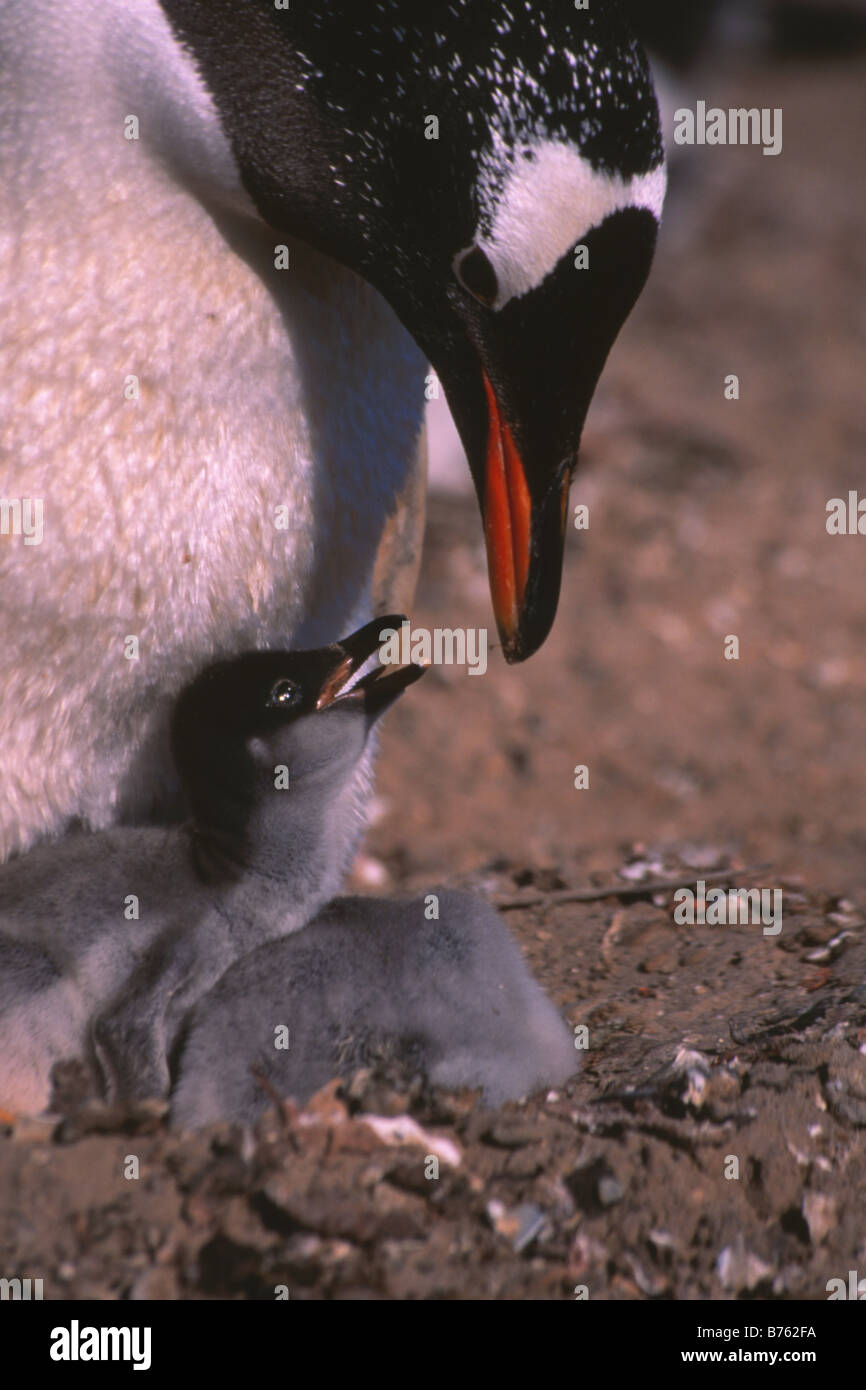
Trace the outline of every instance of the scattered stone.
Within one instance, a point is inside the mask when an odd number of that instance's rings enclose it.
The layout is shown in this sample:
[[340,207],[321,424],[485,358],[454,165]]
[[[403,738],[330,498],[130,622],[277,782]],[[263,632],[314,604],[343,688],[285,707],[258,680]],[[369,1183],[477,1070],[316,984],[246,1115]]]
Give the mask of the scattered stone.
[[679,848],[679,857],[685,865],[696,870],[711,871],[723,867],[726,856],[725,852],[721,847],[709,844],[688,844]]
[[549,1227],[548,1219],[543,1211],[534,1203],[523,1203],[512,1209],[508,1209],[501,1201],[491,1200],[487,1205],[487,1215],[493,1229],[500,1235],[510,1241],[516,1253],[521,1253],[537,1240]]
[[671,1233],[665,1230],[654,1229],[649,1231],[648,1236],[649,1241],[657,1253],[671,1251],[677,1248],[677,1243]]
[[672,1064],[672,1070],[685,1077],[687,1084],[686,1089],[682,1097],[684,1103],[690,1105],[695,1109],[701,1109],[707,1098],[711,1065],[709,1060],[703,1053],[684,1047],[679,1047]]
[[604,1158],[596,1158],[585,1164],[576,1168],[565,1178],[565,1183],[577,1207],[588,1215],[594,1215],[622,1200],[626,1191]]
[[744,1290],[751,1292],[770,1279],[773,1274],[772,1267],[755,1254],[746,1249],[740,1238],[734,1246],[727,1246],[720,1252],[716,1264],[717,1273],[722,1286],[729,1291],[736,1292]]
[[836,1200],[830,1195],[819,1192],[809,1192],[804,1195],[802,1203],[802,1212],[807,1225],[812,1243],[819,1246],[836,1223],[838,1210]]
[[598,1196],[602,1206],[609,1207],[623,1200],[626,1190],[614,1175],[605,1175],[600,1178],[598,1184]]
[[659,858],[639,859],[619,868],[619,876],[631,882],[640,883],[650,878],[661,877],[665,871],[663,862]]
[[534,1203],[522,1204],[516,1208],[514,1214],[518,1222],[518,1229],[512,1243],[516,1253],[521,1253],[542,1236],[548,1229],[548,1223],[545,1215]]
[[415,1120],[408,1116],[388,1117],[364,1115],[359,1119],[375,1133],[382,1143],[389,1145],[413,1144],[419,1146],[427,1153],[434,1154],[453,1167],[457,1167],[461,1162],[460,1148],[455,1143],[443,1136],[435,1136],[422,1129]]

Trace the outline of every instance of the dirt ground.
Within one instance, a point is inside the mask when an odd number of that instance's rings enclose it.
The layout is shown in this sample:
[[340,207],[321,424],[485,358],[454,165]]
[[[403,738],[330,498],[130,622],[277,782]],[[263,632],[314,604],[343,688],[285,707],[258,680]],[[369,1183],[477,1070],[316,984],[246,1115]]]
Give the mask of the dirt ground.
[[[508,669],[495,651],[485,677],[437,667],[396,706],[383,736],[376,815],[366,849],[384,868],[386,890],[468,884],[495,898],[533,898],[507,915],[535,973],[571,1023],[589,1028],[580,1073],[564,1090],[490,1112],[474,1096],[430,1091],[417,1077],[364,1075],[320,1095],[305,1113],[274,1111],[253,1134],[225,1127],[196,1137],[169,1134],[155,1114],[121,1117],[71,1103],[66,1118],[0,1134],[0,1270],[45,1279],[45,1298],[273,1298],[279,1285],[294,1299],[572,1299],[580,1286],[594,1299],[826,1298],[826,1280],[866,1266],[866,818],[866,537],[827,535],[826,503],[861,485],[864,454],[866,210],[854,187],[866,117],[866,63],[851,61],[781,63],[719,75],[701,94],[725,104],[784,108],[785,148],[776,160],[750,148],[684,152],[652,281],[613,354],[589,420],[572,502],[589,504],[590,529],[570,534],[558,623],[543,650],[525,666]],[[472,498],[433,495],[415,625],[486,626],[491,622],[479,520]],[[694,886],[698,879],[783,891],[783,927],[675,925],[671,891],[646,888],[659,878]],[[563,902],[556,892],[599,887],[612,896]],[[727,374],[739,375],[740,400],[724,400]],[[574,789],[575,765],[588,766],[589,788]],[[138,1181],[123,1177],[126,1155],[140,1161]],[[440,1154],[440,1177],[427,1177],[425,1155]],[[739,637],[739,660],[724,659],[728,636]]]

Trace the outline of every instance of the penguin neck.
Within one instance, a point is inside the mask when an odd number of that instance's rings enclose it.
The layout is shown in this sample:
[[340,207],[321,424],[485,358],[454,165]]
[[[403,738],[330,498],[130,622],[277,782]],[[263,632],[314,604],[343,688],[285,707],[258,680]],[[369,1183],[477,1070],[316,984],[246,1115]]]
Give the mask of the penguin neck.
[[276,789],[273,782],[253,788],[246,765],[246,779],[233,772],[233,791],[228,797],[216,790],[194,817],[190,827],[192,861],[199,879],[227,896],[233,921],[243,922],[264,936],[291,931],[305,924],[320,907],[339,892],[351,864],[364,824],[363,810],[369,779],[366,756],[351,777],[342,780],[337,789],[327,788],[316,795]]

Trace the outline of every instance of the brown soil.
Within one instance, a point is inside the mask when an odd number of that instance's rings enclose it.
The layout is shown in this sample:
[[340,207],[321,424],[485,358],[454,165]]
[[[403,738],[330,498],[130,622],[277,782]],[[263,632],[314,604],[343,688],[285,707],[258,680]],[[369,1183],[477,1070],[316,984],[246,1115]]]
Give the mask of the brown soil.
[[[367,842],[397,888],[467,883],[493,896],[535,893],[543,903],[507,914],[536,974],[571,1022],[590,1029],[581,1073],[566,1091],[489,1113],[471,1096],[428,1092],[415,1078],[359,1076],[349,1091],[320,1096],[308,1116],[271,1114],[256,1136],[225,1129],[194,1138],[168,1134],[153,1116],[123,1121],[91,1107],[58,1127],[0,1135],[0,1271],[44,1278],[46,1298],[269,1298],[284,1284],[293,1298],[570,1298],[584,1284],[592,1298],[826,1298],[826,1280],[866,1266],[861,1204],[866,1174],[866,840],[863,793],[866,758],[866,537],[828,537],[825,504],[862,482],[865,214],[852,189],[866,109],[866,68],[855,62],[744,71],[714,85],[724,103],[784,107],[785,153],[772,161],[753,148],[688,154],[651,284],[614,353],[590,419],[573,502],[590,504],[590,529],[570,536],[558,625],[540,655],[512,670],[494,653],[485,677],[437,668],[395,708],[382,743],[379,815]],[[434,497],[415,624],[484,627],[490,620],[480,529],[472,501]],[[783,929],[773,938],[756,926],[675,926],[670,893],[567,903],[548,896],[567,886],[633,886],[660,876],[690,884],[724,870],[727,884],[783,890]],[[386,1145],[359,1116],[406,1113],[459,1148],[460,1163],[424,1176],[431,1143]],[[739,375],[741,400],[724,400],[724,377]],[[127,1154],[140,1158],[139,1181],[122,1176]],[[589,789],[574,790],[575,765],[589,767]],[[727,636],[739,637],[740,660],[724,659]]]

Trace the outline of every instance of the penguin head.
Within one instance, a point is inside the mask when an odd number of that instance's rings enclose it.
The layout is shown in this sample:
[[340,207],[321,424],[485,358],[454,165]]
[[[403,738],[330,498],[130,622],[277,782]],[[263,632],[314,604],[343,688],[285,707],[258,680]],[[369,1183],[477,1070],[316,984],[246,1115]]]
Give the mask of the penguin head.
[[405,620],[399,615],[376,619],[334,645],[311,651],[256,651],[208,666],[183,690],[176,704],[172,724],[172,749],[194,818],[204,823],[247,826],[258,803],[271,803],[274,790],[295,802],[306,788],[311,795],[329,796],[350,784],[374,724],[399,695],[426,670],[417,664],[382,666],[377,658],[381,631],[398,626]]
[[540,646],[550,629],[558,601],[571,478],[586,412],[608,353],[649,272],[666,185],[657,103],[646,61],[613,0],[596,0],[584,10],[562,0],[367,0],[312,0],[279,8],[270,0],[160,0],[180,39],[190,49],[229,135],[244,184],[260,214],[279,234],[296,236],[358,272],[382,294],[430,360],[447,397],[469,461],[483,516],[493,606],[507,660],[522,661]]

